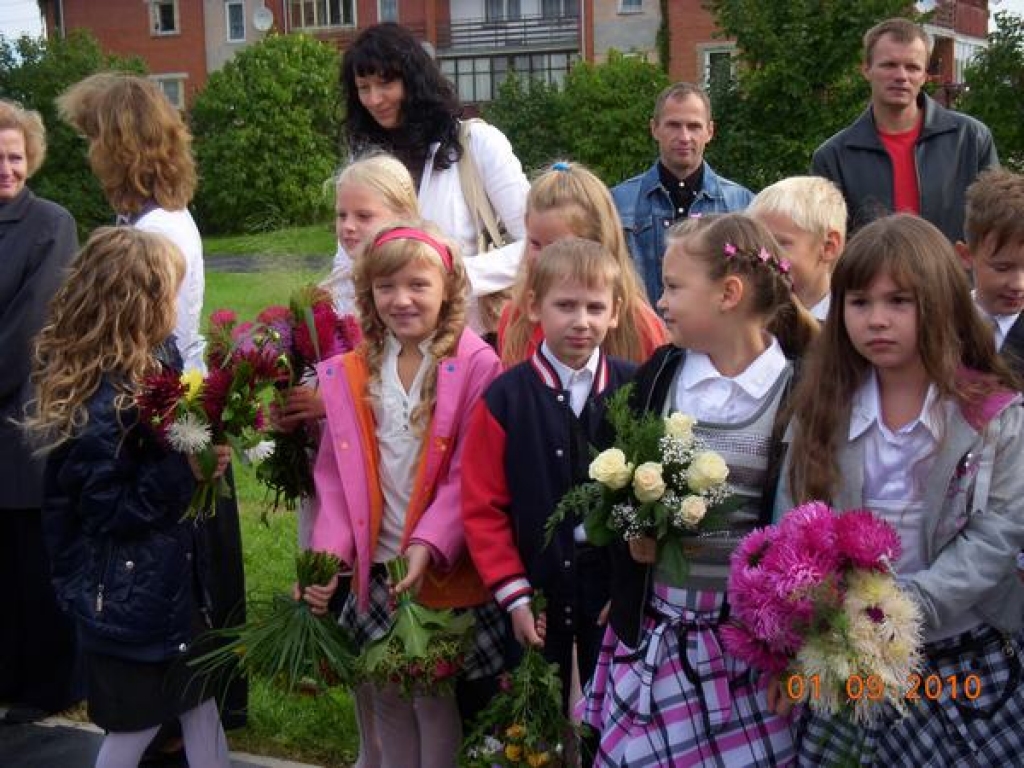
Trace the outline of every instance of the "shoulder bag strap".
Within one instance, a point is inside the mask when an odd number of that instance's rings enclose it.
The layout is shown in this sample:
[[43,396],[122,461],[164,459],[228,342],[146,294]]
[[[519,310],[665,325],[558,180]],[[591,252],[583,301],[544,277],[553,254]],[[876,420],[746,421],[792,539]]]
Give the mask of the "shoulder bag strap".
[[503,241],[495,212],[483,186],[471,148],[470,133],[472,123],[484,123],[480,119],[460,120],[459,131],[459,139],[462,146],[462,154],[458,164],[458,171],[460,182],[465,200],[476,222],[479,235],[486,234],[494,246],[501,246]]

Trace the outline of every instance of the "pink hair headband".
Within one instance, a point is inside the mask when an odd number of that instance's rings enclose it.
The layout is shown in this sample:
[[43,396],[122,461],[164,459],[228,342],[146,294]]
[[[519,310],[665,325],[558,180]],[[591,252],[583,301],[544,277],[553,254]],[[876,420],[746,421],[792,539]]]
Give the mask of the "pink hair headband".
[[451,272],[453,265],[452,256],[448,247],[422,230],[406,227],[401,227],[387,231],[376,239],[373,244],[374,248],[392,241],[402,239],[414,240],[428,245],[438,254],[447,272]]

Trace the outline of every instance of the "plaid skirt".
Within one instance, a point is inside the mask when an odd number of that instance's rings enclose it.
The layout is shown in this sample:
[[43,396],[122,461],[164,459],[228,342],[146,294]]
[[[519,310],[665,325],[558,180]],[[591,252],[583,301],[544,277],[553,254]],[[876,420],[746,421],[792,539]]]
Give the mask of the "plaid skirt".
[[858,728],[846,720],[805,710],[798,729],[798,757],[800,766],[878,766],[882,768],[980,768],[1019,765],[1024,757],[1024,665],[1021,655],[1024,650],[1021,634],[1007,636],[984,624],[958,636],[925,646],[926,661],[916,699],[907,701],[909,713],[904,717],[894,708],[888,706],[877,723]]
[[[474,680],[496,675],[503,667],[506,638],[506,620],[500,608],[493,600],[472,608],[454,609],[456,614],[471,610],[475,619],[475,635],[472,649],[466,658],[461,675],[465,680]],[[350,632],[357,646],[361,650],[369,643],[385,635],[392,626],[393,614],[386,573],[382,569],[374,568],[371,572],[368,609],[361,613],[357,607],[357,597],[354,592],[349,594],[340,612],[339,623]]]
[[769,713],[766,698],[767,679],[725,653],[717,632],[725,602],[725,593],[679,589],[656,583],[648,607],[653,610],[645,621],[638,650],[626,646],[608,628],[595,673],[576,711],[583,721],[600,732],[600,743],[595,766],[642,768],[661,766],[714,766],[720,768],[791,766],[796,756],[789,719]]

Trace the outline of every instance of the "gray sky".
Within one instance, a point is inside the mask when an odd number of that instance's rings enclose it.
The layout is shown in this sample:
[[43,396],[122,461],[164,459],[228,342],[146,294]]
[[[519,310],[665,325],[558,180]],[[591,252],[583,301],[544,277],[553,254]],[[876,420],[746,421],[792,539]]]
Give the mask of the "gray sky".
[[[16,37],[23,33],[35,35],[41,34],[41,27],[39,19],[38,4],[33,0],[0,0],[0,34],[10,37]],[[990,0],[990,10],[993,14],[999,11],[1005,10],[1024,15],[1024,0],[1003,0],[998,3]],[[103,0],[94,0],[99,3]]]

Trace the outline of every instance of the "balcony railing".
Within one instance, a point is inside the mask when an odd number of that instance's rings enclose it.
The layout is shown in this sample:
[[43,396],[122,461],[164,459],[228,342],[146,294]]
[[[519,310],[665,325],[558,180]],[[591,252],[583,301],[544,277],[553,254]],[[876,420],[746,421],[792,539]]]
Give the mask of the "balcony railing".
[[579,31],[580,21],[579,16],[560,16],[522,15],[519,19],[499,20],[473,19],[438,24],[438,51],[452,52],[467,49],[505,49],[509,48],[528,49],[579,44],[580,35]]

